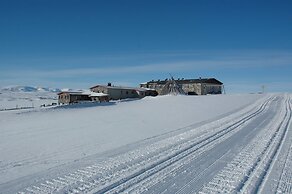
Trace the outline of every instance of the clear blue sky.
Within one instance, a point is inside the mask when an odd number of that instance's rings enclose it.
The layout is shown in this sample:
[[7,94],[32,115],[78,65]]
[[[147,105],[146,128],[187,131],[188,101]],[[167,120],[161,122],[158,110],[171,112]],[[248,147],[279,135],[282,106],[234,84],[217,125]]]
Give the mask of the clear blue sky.
[[11,85],[21,85],[44,86],[64,88],[87,88],[99,83],[112,82],[117,85],[126,85],[135,86],[142,82],[154,79],[166,79],[170,73],[177,77],[191,78],[206,77],[214,77],[224,82],[227,92],[258,92],[261,88],[264,84],[269,92],[287,91],[292,93],[292,0],[276,0],[272,1],[264,0],[187,0],[95,0],[0,0],[0,87]]

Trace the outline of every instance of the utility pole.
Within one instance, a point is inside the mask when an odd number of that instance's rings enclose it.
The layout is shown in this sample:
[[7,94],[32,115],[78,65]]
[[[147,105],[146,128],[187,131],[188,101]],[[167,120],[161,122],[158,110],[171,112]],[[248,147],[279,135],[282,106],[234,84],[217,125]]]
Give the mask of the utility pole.
[[265,93],[265,85],[262,85],[262,93]]

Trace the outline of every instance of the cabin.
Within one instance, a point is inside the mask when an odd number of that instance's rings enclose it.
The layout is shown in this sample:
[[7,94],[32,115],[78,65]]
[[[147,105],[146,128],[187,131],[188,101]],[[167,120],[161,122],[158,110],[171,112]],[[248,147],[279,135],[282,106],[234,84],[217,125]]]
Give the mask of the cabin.
[[[218,80],[214,78],[200,78],[198,79],[181,79],[173,80],[182,90],[184,94],[189,95],[198,95],[217,94],[222,94],[223,87],[223,83]],[[159,80],[155,81],[154,80],[144,83],[140,84],[141,89],[142,88],[147,88],[152,89],[157,91],[159,95],[164,95],[165,84],[166,85],[170,81],[167,79],[163,80]]]
[[107,102],[109,101],[109,97],[108,94],[101,93],[89,92],[78,91],[74,92],[70,91],[71,92],[64,91],[66,92],[62,92],[58,93],[58,104],[69,104],[81,102]]
[[76,103],[82,101],[91,101],[91,99],[88,94],[85,94],[81,91],[71,92],[73,91],[66,91],[58,93],[58,104],[67,104]]
[[110,84],[109,82],[108,85],[97,85],[90,88],[91,91],[97,93],[103,93],[108,95],[110,100],[116,100],[132,98],[142,98],[146,96],[153,96],[157,95],[156,91],[152,89],[138,88],[130,87],[116,86],[112,86],[111,82]]

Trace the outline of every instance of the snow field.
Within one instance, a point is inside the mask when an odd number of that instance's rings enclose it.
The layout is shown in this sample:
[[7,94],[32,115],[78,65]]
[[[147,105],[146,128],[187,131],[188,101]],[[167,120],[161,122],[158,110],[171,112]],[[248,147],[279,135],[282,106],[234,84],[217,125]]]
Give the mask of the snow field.
[[[51,168],[70,163],[74,163],[78,160],[113,150],[134,143],[157,137],[171,136],[191,129],[193,125],[197,125],[201,122],[208,122],[225,116],[234,112],[243,106],[247,106],[263,96],[260,95],[221,95],[217,96],[192,97],[186,96],[166,96],[154,98],[147,98],[137,101],[114,103],[113,105],[84,108],[69,108],[51,109],[40,111],[38,110],[26,113],[18,111],[0,112],[0,128],[1,132],[0,141],[0,153],[1,157],[0,168],[0,184],[6,183],[19,185],[20,184],[11,182],[23,177],[29,176],[39,172],[47,170]],[[22,186],[25,181],[20,181]]]
[[38,108],[43,104],[47,105],[51,105],[52,103],[56,103],[58,102],[57,97],[57,93],[43,91],[35,92],[16,92],[0,91],[0,111],[2,111],[6,109],[25,108],[33,108],[31,107]]
[[[46,183],[41,183],[37,188],[33,187],[27,188],[27,191],[32,192],[40,192],[45,191],[45,193],[58,192],[87,192],[102,193],[107,192],[111,193],[124,191],[134,185],[156,173],[163,174],[163,169],[170,165],[180,160],[179,164],[182,164],[181,160],[186,158],[195,151],[197,155],[213,147],[219,142],[221,142],[241,128],[244,123],[254,117],[265,109],[267,97],[254,104],[249,106],[244,109],[229,116],[209,124],[166,139],[132,151],[116,157],[112,158],[100,163],[89,166],[70,174],[63,177],[58,177],[57,181],[48,180],[50,184]],[[138,184],[138,186],[140,193],[145,189],[145,183],[144,181],[140,186],[144,185],[141,189]],[[156,181],[152,180],[148,182],[152,184]],[[258,108],[260,104],[264,104],[259,108]],[[151,186],[146,184],[146,187]]]
[[190,97],[182,96],[166,96],[155,98],[147,98],[138,101],[118,102],[106,106],[92,107],[71,107],[29,112],[22,111],[16,114],[12,113],[0,113],[1,135],[0,140],[0,170],[1,176],[0,193],[180,193],[291,193],[292,170],[290,169],[292,157],[291,94],[269,94],[271,95],[256,96],[251,95]]

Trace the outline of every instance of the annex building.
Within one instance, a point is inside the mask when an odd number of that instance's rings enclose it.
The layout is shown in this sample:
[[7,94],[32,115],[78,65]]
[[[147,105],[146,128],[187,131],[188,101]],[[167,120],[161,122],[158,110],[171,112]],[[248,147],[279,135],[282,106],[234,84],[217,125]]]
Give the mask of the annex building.
[[142,98],[146,96],[157,96],[157,92],[156,91],[152,89],[142,88],[127,87],[119,86],[112,86],[111,82],[110,84],[109,82],[108,85],[97,85],[90,88],[91,91],[97,93],[103,93],[108,95],[110,100],[115,100],[131,98]]

